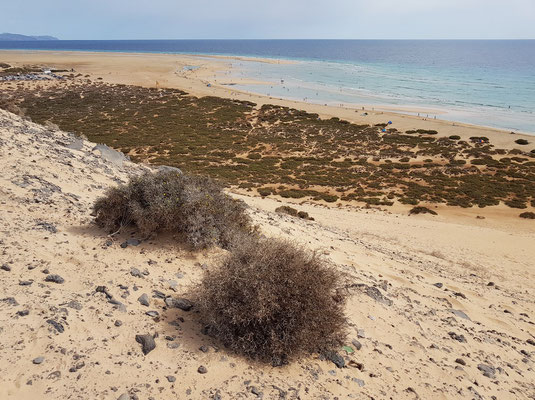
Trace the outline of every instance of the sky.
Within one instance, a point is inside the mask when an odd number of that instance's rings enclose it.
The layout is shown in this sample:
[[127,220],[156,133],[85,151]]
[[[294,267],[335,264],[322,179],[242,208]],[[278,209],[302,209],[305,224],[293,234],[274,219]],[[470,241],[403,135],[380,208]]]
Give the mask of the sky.
[[262,0],[153,0],[149,1],[131,0],[20,0],[16,1],[2,1],[0,16],[0,31],[33,35],[50,35],[64,39],[296,39],[535,39],[535,0]]

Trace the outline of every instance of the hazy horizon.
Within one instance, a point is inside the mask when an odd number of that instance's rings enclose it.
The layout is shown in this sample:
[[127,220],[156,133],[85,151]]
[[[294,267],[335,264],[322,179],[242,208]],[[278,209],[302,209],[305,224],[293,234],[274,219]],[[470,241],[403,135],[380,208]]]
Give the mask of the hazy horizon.
[[359,0],[333,0],[327,5],[322,1],[295,0],[290,4],[282,0],[274,0],[269,3],[239,0],[230,0],[224,3],[207,0],[200,0],[193,4],[182,1],[154,0],[150,4],[123,0],[117,0],[111,3],[103,0],[82,1],[75,4],[65,0],[53,0],[46,2],[30,0],[23,3],[14,2],[3,5],[3,12],[0,16],[1,31],[26,35],[51,35],[63,40],[194,40],[198,39],[245,40],[309,39],[370,40],[494,40],[535,39],[535,3],[531,0],[510,0],[505,6],[503,0],[407,0],[402,3],[396,0],[378,0],[374,2]]

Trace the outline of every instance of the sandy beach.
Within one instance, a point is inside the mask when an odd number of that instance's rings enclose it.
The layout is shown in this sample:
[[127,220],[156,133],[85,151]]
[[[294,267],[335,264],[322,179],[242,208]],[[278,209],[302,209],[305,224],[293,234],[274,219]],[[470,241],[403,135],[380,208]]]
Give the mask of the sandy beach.
[[[360,398],[431,399],[531,399],[535,397],[534,271],[533,266],[535,232],[532,221],[475,219],[449,215],[402,215],[375,209],[335,208],[234,194],[248,204],[250,214],[265,235],[293,239],[320,253],[344,273],[348,300],[345,311],[348,318],[350,354],[343,352],[346,368],[337,368],[332,362],[311,356],[280,369],[254,363],[228,351],[216,341],[202,334],[195,313],[167,307],[163,297],[183,297],[205,268],[215,263],[222,250],[191,252],[164,235],[122,247],[128,239],[141,239],[128,230],[113,239],[92,224],[91,205],[106,189],[150,168],[107,154],[88,141],[60,131],[46,129],[0,109],[0,219],[1,224],[0,369],[3,378],[0,399],[152,399],[164,398],[205,399],[331,399]],[[283,203],[308,212],[316,221],[307,221],[274,212]],[[147,333],[156,336],[156,349],[144,356],[134,336]],[[104,284],[121,305],[109,303],[97,287]],[[44,281],[50,273],[63,277],[64,283]],[[151,301],[147,308],[136,299],[145,292]],[[145,314],[148,310],[160,313],[156,319]],[[204,375],[196,372],[201,365],[208,370]]]
[[[496,147],[510,149],[517,147],[513,141],[521,138],[532,136],[519,133],[513,135],[508,131],[442,120],[424,118],[402,113],[437,114],[441,111],[430,108],[417,109],[406,107],[380,107],[359,104],[351,107],[336,107],[282,99],[243,92],[234,88],[234,84],[265,84],[245,77],[230,76],[229,71],[232,67],[231,61],[248,60],[272,63],[282,63],[290,61],[257,58],[214,56],[180,55],[137,53],[72,52],[68,51],[16,51],[0,50],[0,62],[7,62],[17,66],[32,64],[56,68],[74,69],[78,73],[88,75],[93,79],[101,78],[104,82],[152,87],[181,89],[196,96],[214,96],[251,101],[259,105],[272,104],[290,107],[318,114],[324,118],[338,117],[358,124],[374,124],[392,121],[395,128],[401,131],[416,129],[424,129],[437,130],[439,138],[457,135],[466,140],[473,136],[487,136]],[[362,116],[365,111],[368,115]]]

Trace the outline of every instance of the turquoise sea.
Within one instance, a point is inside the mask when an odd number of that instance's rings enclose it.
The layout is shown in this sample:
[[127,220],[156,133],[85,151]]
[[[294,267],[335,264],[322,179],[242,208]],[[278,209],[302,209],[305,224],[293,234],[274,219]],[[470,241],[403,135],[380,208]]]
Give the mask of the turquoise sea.
[[78,41],[0,42],[0,49],[26,49],[209,54],[244,56],[294,60],[294,63],[271,63],[234,61],[233,73],[269,84],[239,85],[235,88],[263,94],[330,105],[368,105],[387,108],[405,107],[418,109],[432,117],[436,114],[438,118],[535,134],[535,40],[454,40],[434,41],[394,40],[163,40],[133,41]]

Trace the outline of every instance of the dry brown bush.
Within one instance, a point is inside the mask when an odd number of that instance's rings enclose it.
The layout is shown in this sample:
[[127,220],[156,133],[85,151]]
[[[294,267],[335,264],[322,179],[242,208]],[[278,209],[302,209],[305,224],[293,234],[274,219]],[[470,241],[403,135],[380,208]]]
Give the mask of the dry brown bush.
[[226,248],[231,244],[237,232],[252,232],[250,219],[245,211],[246,206],[242,201],[234,200],[223,192],[221,186],[209,178],[183,174],[176,172],[156,172],[132,178],[128,184],[109,189],[104,197],[98,199],[94,205],[95,220],[98,225],[110,232],[115,232],[126,226],[135,225],[142,235],[149,235],[156,232],[165,231],[182,234],[185,242],[196,248],[203,248],[216,245]]
[[277,239],[255,239],[249,236],[242,235],[228,254],[216,268],[206,271],[201,283],[196,289],[196,303],[207,333],[217,338],[233,350],[254,359],[281,365],[297,357],[315,352],[328,351],[341,344],[345,336],[345,318],[343,312],[343,300],[335,293],[340,281],[340,273],[328,266],[314,253],[310,253],[290,242]]

